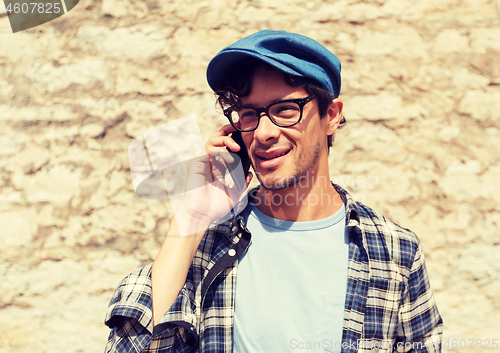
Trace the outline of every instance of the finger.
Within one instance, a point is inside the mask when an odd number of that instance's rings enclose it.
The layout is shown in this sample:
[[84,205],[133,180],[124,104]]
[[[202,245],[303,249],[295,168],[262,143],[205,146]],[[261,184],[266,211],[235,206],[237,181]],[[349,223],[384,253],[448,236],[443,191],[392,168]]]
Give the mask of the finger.
[[232,163],[236,160],[235,159],[230,153],[226,151],[223,151],[219,153],[220,158],[225,162],[228,163]]
[[228,187],[229,196],[233,202],[234,203],[236,203],[246,191],[247,190],[250,183],[253,178],[253,173],[249,171],[245,179],[245,187],[244,187],[239,190],[235,182],[229,182],[234,180],[230,177],[228,178],[232,180],[228,181],[229,180],[226,180],[226,184]]
[[210,155],[205,152],[204,154],[196,157],[189,161],[188,166],[188,171],[187,169],[188,174],[197,174],[204,175],[209,172],[209,167],[210,163],[209,159]]
[[212,157],[210,158],[218,160],[222,162],[223,161],[227,163],[233,163],[235,159],[234,158],[226,149],[220,149],[216,150],[213,150],[207,153]]
[[219,156],[212,158],[212,168],[213,174],[216,179],[225,179],[226,171],[227,169],[223,159]]
[[231,200],[233,204],[235,204],[240,200],[241,196],[245,193],[246,189],[247,188],[242,188],[242,190],[239,190],[235,184],[236,183],[231,183],[231,185],[232,186],[228,187],[228,195]]
[[253,174],[252,172],[248,172],[246,179],[246,187],[247,189],[250,184],[253,178]]
[[241,147],[232,137],[228,136],[215,136],[217,137],[212,137],[207,143],[206,148],[207,150],[211,150],[213,148],[218,148],[223,147],[228,148],[232,151],[235,152],[240,151]]
[[237,131],[231,124],[227,124],[223,126],[213,135],[213,137],[226,136],[227,136],[236,131]]

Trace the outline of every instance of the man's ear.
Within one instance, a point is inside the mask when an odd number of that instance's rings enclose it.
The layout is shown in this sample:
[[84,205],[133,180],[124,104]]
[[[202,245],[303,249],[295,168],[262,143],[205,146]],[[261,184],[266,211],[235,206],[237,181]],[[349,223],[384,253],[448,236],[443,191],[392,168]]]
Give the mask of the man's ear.
[[337,98],[332,101],[332,102],[328,108],[327,113],[325,118],[328,119],[327,126],[327,135],[332,135],[337,129],[339,125],[341,120],[343,107],[343,103],[341,99]]

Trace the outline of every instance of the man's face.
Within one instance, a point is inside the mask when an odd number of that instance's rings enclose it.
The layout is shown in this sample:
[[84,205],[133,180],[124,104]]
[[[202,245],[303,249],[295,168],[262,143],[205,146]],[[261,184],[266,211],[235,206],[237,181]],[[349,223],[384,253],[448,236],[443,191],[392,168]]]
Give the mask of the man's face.
[[[262,115],[257,130],[241,133],[257,176],[262,186],[269,190],[280,190],[293,185],[302,179],[316,177],[325,173],[328,177],[327,135],[332,134],[337,127],[340,113],[334,111],[337,106],[329,109],[327,116],[320,120],[317,100],[315,99],[304,106],[301,122],[291,127],[284,128],[276,126],[267,116]],[[300,98],[306,98],[309,94],[301,87],[291,87],[284,80],[282,72],[265,66],[260,68],[255,72],[252,82],[251,91],[249,95],[241,99],[244,106],[263,107],[280,100]]]

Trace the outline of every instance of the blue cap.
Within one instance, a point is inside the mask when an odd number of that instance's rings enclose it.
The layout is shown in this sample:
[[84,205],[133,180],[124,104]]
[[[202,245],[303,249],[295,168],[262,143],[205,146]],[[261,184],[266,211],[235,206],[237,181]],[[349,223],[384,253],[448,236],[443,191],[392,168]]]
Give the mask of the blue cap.
[[242,39],[223,49],[210,61],[207,70],[207,82],[214,91],[223,89],[224,80],[228,70],[238,63],[252,57],[259,59],[282,71],[293,75],[307,77],[314,79],[325,89],[333,93],[335,97],[339,96],[341,84],[341,65],[336,56],[315,40],[302,35],[284,31],[262,30]]

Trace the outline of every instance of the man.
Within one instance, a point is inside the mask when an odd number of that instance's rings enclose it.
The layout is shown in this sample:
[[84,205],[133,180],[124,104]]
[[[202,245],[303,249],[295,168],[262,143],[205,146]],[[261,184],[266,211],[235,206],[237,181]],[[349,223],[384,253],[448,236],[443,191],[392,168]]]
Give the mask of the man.
[[[342,116],[343,102],[338,98],[340,90],[340,64],[335,56],[314,40],[297,34],[265,30],[238,41],[217,54],[208,65],[207,78],[230,122],[211,137],[206,146],[207,157],[201,156],[191,163],[187,184],[200,186],[195,197],[187,196],[172,221],[163,245],[154,263],[126,277],[115,292],[105,322],[111,329],[106,352],[289,352],[294,350],[339,352],[390,351],[439,352],[441,347],[442,323],[430,289],[421,249],[417,237],[369,208],[353,200],[345,190],[329,182],[328,152],[335,132],[345,121]],[[239,196],[233,187],[209,184],[225,174],[225,163],[234,162],[226,149],[236,152],[244,148],[261,185],[248,193],[248,203],[236,203]],[[234,205],[233,216],[227,221],[216,221],[225,217],[228,205]],[[190,236],[182,236],[176,220],[181,218],[184,231],[187,224]],[[244,146],[238,145],[231,136],[239,129]],[[245,181],[247,186],[252,176],[250,172]]]

